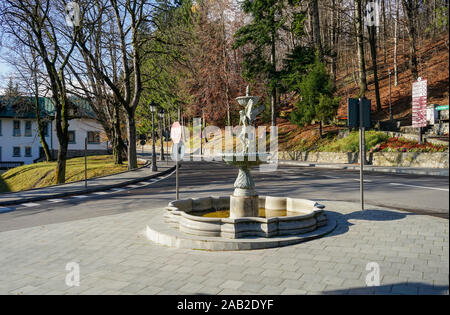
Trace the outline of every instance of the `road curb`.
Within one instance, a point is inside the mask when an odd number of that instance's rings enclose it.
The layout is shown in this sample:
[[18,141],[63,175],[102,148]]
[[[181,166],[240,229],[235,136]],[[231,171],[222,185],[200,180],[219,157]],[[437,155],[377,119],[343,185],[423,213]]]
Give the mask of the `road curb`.
[[[422,169],[394,167],[377,167],[366,165],[368,166],[364,166],[364,170],[368,172],[372,172],[395,173],[400,174],[423,175],[432,176],[449,177],[449,169]],[[343,165],[321,164],[309,163],[305,162],[289,161],[278,161],[279,165],[293,166],[310,167],[328,169],[333,169],[352,170],[359,171],[361,167],[354,165]]]
[[19,200],[15,200],[0,202],[0,207],[7,206],[16,205],[28,202],[33,202],[45,200],[49,199],[66,197],[92,193],[106,190],[114,188],[118,188],[132,184],[166,175],[174,171],[177,166],[172,166],[172,167],[164,171],[154,174],[125,181],[117,184],[107,185],[96,187],[78,190],[69,192],[59,193],[54,194],[50,196],[40,196],[27,198],[23,198]]

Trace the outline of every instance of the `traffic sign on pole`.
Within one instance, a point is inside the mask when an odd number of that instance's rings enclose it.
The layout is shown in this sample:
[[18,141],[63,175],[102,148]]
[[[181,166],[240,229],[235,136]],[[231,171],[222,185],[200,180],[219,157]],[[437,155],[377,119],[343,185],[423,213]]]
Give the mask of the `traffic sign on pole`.
[[[176,200],[179,200],[179,162],[183,159],[185,152],[185,147],[183,142],[177,142],[179,143],[174,143],[172,148],[172,152],[171,157],[172,155],[172,160],[174,160],[176,164]],[[181,138],[181,134],[180,132],[180,136]]]
[[178,144],[181,140],[182,134],[182,130],[181,126],[179,122],[175,122],[172,126],[170,135],[172,140],[174,144]]
[[[367,128],[371,128],[371,100],[364,98],[360,99],[356,99],[348,98],[348,127],[352,127],[356,128],[361,127],[362,122],[362,127]],[[361,110],[361,115],[360,113]]]
[[413,83],[412,90],[412,127],[419,129],[419,144],[423,143],[422,142],[422,127],[427,127],[427,80],[423,80],[420,76],[417,81]]
[[174,143],[172,148],[172,152],[171,157],[172,155],[172,160],[177,162],[182,160],[184,156],[185,152],[185,147],[183,142],[178,142],[180,143]]

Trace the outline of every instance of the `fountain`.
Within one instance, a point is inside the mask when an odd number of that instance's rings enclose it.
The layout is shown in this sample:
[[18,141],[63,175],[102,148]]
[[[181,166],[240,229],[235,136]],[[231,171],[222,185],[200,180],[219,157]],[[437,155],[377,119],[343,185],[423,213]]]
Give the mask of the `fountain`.
[[241,151],[234,153],[223,153],[222,158],[225,163],[238,167],[240,171],[234,184],[234,190],[231,196],[218,197],[192,198],[174,201],[170,202],[163,217],[158,217],[153,220],[152,226],[148,225],[146,230],[147,238],[157,243],[172,247],[198,249],[217,250],[242,250],[278,247],[302,242],[329,234],[336,226],[336,220],[328,218],[324,210],[325,206],[311,200],[286,197],[259,196],[255,189],[255,184],[250,173],[251,168],[265,162],[270,153],[251,152],[250,148],[256,148],[252,142],[255,138],[252,132],[256,118],[264,109],[264,105],[257,106],[259,100],[259,96],[250,96],[250,90],[247,86],[246,96],[238,97],[237,102],[245,108],[240,111],[240,124],[242,128],[238,136],[241,146]]
[[223,160],[228,164],[239,167],[239,173],[234,185],[235,190],[230,198],[230,218],[253,217],[257,217],[259,209],[259,201],[258,196],[255,190],[255,185],[250,173],[250,167],[259,165],[266,159],[268,154],[264,153],[249,152],[250,142],[255,140],[251,135],[252,130],[248,126],[252,126],[256,118],[264,109],[264,105],[254,108],[261,97],[255,96],[250,96],[250,90],[248,85],[246,91],[246,96],[238,97],[237,100],[240,105],[244,107],[240,112],[241,131],[238,137],[241,143],[242,151],[235,154],[223,154]]

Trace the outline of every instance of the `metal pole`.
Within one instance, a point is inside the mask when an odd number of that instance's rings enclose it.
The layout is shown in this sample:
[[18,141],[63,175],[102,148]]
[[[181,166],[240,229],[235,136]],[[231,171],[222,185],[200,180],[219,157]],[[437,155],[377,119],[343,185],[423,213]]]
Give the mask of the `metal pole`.
[[157,170],[156,160],[155,143],[154,123],[154,112],[152,112],[152,171],[156,172]]
[[[169,144],[169,140],[168,138],[164,139],[166,140],[166,152],[167,156],[166,163],[169,164],[169,147],[168,149]],[[168,114],[167,125],[166,131],[170,131],[170,112],[166,113]]]
[[361,210],[364,211],[364,178],[363,173],[365,158],[364,153],[365,149],[364,144],[365,129],[363,126],[363,101],[361,97],[359,100],[359,109],[360,131],[360,192]]
[[162,131],[162,121],[164,116],[160,114],[159,117],[159,126],[160,140],[161,144],[160,155],[160,160],[163,161],[165,160],[164,153],[164,145],[163,140],[164,142]]
[[392,109],[391,92],[391,71],[389,68],[389,106],[390,120],[392,123],[393,119]]
[[178,158],[177,156],[176,163],[176,200],[179,200],[179,163]]
[[85,187],[86,189],[88,184],[87,183],[87,138],[85,138]]
[[420,127],[418,128],[419,132],[419,142],[418,140],[419,144],[422,144],[423,140],[422,135],[422,127]]

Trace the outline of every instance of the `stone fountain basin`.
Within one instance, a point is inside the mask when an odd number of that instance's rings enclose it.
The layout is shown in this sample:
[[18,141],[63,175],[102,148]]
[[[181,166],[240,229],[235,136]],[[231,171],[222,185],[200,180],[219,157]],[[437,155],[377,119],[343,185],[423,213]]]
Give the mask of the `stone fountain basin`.
[[210,210],[220,210],[229,209],[230,205],[230,196],[226,197],[217,197],[193,198],[175,201],[172,201],[166,209],[165,217],[165,221],[174,227],[187,234],[209,237],[220,237],[232,239],[247,237],[269,237],[301,234],[313,231],[320,227],[327,225],[327,218],[324,212],[324,206],[310,200],[285,197],[281,197],[259,196],[259,208],[276,211],[285,209],[292,213],[299,213],[290,216],[265,218],[257,217],[231,218],[214,218],[202,217],[194,214],[204,212]]
[[270,155],[267,153],[226,153],[222,154],[222,156],[223,161],[228,164],[241,167],[248,167],[257,166],[261,164],[265,163]]

